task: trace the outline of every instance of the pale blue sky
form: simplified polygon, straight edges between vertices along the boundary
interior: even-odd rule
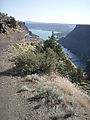
[[[8,14],[9,15],[13,16],[18,20],[27,21],[27,20],[40,22],[53,23],[67,23],[84,24],[90,24],[90,0],[0,0],[0,11]]]

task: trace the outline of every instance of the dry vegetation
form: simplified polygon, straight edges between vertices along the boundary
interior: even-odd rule
[[[25,78],[25,82],[28,82],[28,84],[27,86],[29,87],[30,91],[28,94],[28,102],[32,108],[31,107],[29,108],[33,109],[35,120],[38,119],[42,119],[43,116],[43,120],[61,120],[65,119],[69,120],[78,119],[85,120],[85,119],[89,120],[90,118],[89,109],[90,111],[90,98],[86,95],[78,88],[77,88],[69,81],[65,78],[61,78],[61,77],[53,73],[53,74],[49,76],[47,75],[42,75],[37,77],[35,76],[31,81],[31,76],[26,76]],[[31,120],[33,117],[32,115]],[[30,81],[29,79],[30,77]],[[33,80],[34,78],[34,82]],[[36,79],[36,83],[35,81]],[[34,77],[34,74],[33,75]]]
[[[36,119],[43,120],[64,120],[62,119],[71,120],[76,120],[78,119],[83,120],[87,119],[88,120],[90,119],[90,113],[89,115],[90,109],[90,100],[89,96],[82,91],[77,85],[78,84],[73,84],[69,81],[70,79],[64,77],[66,75],[68,75],[67,72],[64,75],[63,71],[57,74],[55,72],[50,71],[45,73],[40,71],[32,74],[31,72],[24,72],[24,77],[23,79],[24,81],[22,85],[18,90],[17,92],[18,94],[19,95],[23,97],[23,93],[25,95],[24,99],[26,99],[30,110],[26,118],[29,118],[29,114],[31,120],[38,120]],[[19,52],[15,57],[14,61],[16,58],[17,60],[17,55],[20,55],[20,53],[25,53],[20,56],[22,56],[21,60],[27,61],[27,59],[30,63],[31,57],[31,53],[28,54],[27,50],[28,51],[29,49],[29,53],[32,50],[34,53],[37,49],[35,46],[33,50],[30,43],[30,46],[26,47],[28,48],[26,51],[26,48],[22,47],[24,49],[21,49],[21,47]],[[13,46],[13,48],[17,51],[18,51],[18,47],[15,43]],[[70,62],[69,61],[68,68],[68,69],[72,69],[71,66]],[[21,72],[22,68],[20,63],[20,73],[22,76]],[[63,66],[64,61],[60,60]],[[38,59],[33,58],[35,59],[32,60],[36,60],[35,63]],[[61,67],[60,70],[62,69]],[[16,51],[15,53],[17,53]],[[41,59],[41,56],[40,57]],[[52,70],[52,67],[51,68]]]
[[[61,46],[56,44],[55,38],[52,33],[52,35],[47,42],[42,43],[44,44],[40,43],[36,44],[35,45],[31,43],[19,44],[15,43],[10,46],[9,51],[8,50],[9,55],[7,57],[7,49],[4,53],[4,51],[0,52],[1,57],[0,60],[0,85],[1,89],[0,94],[0,103],[1,105],[0,116],[2,120],[6,119],[17,120],[90,120],[90,99],[89,95],[85,94],[78,86],[76,87],[77,83],[80,84],[83,82],[85,86],[85,81],[81,78],[83,78],[83,73],[82,69],[78,69],[73,66],[69,59],[68,60],[62,51]]]

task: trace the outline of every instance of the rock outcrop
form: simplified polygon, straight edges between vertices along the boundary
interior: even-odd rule
[[[31,35],[32,34],[28,29],[25,24],[25,22],[17,21],[16,21],[14,17],[10,16],[11,17],[7,16],[8,15],[0,12],[0,41],[4,41],[4,39],[7,40],[6,42],[9,40],[11,42],[19,41],[23,39],[27,33],[28,34]]]
[[[0,49],[8,47],[8,45],[15,43],[25,43],[23,42],[27,43],[32,41],[33,42],[37,42],[42,41],[39,37],[39,36],[32,34],[32,32],[28,30],[27,25],[26,27],[25,22],[20,21],[16,21],[14,17],[12,17],[6,16],[8,15],[0,12]]]
[[[90,56],[90,25],[76,25],[75,29],[64,38],[60,39],[61,40],[57,41],[65,47],[69,49],[74,53],[80,58],[84,61],[86,62],[88,58],[89,60]]]

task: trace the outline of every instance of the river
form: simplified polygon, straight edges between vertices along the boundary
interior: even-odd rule
[[[62,48],[63,52],[67,54],[72,58],[72,62],[77,66],[80,67],[78,66],[82,66],[82,67],[84,70],[86,66],[84,62],[76,55],[66,48],[62,46]],[[30,29],[28,30],[32,31],[32,33],[37,35],[41,38],[45,40],[47,40],[49,35],[50,37],[52,33],[52,31],[36,30],[37,29]],[[53,32],[56,33],[58,32]]]

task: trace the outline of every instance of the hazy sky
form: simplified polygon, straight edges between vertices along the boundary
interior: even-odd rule
[[[90,0],[0,0],[0,11],[8,14],[9,15],[13,16],[17,19],[20,20],[25,21],[29,20],[30,21],[44,22],[51,23],[65,23],[86,24],[90,24]]]

